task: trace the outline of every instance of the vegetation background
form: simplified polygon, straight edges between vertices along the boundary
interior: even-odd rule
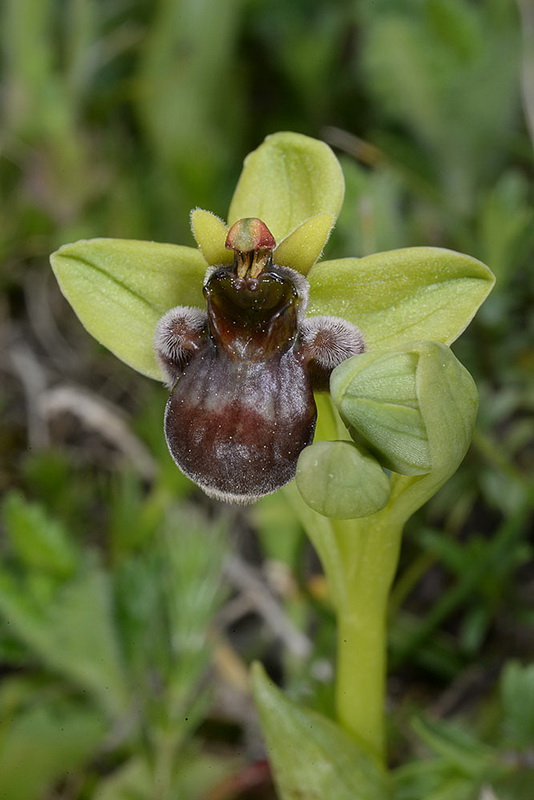
[[[58,291],[47,258],[59,245],[76,239],[105,236],[194,244],[188,228],[188,210],[199,205],[224,217],[243,158],[271,132],[289,129],[327,140],[341,157],[347,184],[345,207],[327,253],[352,256],[411,245],[438,245],[463,251],[484,260],[497,275],[497,287],[455,349],[478,383],[482,405],[474,444],[458,474],[410,524],[391,605],[390,742],[399,800],[463,798],[528,800],[534,784],[534,580],[532,522],[534,372],[532,146],[534,135],[534,4],[529,0],[156,0],[4,0],[1,6],[0,227],[0,671],[0,796],[6,800],[224,800],[275,797],[245,679],[248,662],[260,658],[293,696],[329,713],[335,624],[315,560],[280,494],[248,510],[225,508],[207,500],[175,469],[166,451],[160,423],[167,392],[121,364],[89,338]],[[511,766],[499,786],[485,779],[488,762]]]

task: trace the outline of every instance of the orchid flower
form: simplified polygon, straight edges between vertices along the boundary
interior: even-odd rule
[[[211,212],[196,208],[191,214],[191,227],[199,249],[177,245],[117,239],[92,239],[62,246],[51,258],[59,285],[90,334],[128,364],[149,377],[167,382],[171,390],[165,418],[166,440],[177,465],[207,493],[227,501],[248,502],[279,488],[295,476],[305,499],[322,514],[357,517],[377,510],[386,503],[390,493],[384,467],[415,475],[432,469],[428,439],[415,397],[401,398],[406,386],[389,386],[390,397],[361,396],[357,405],[344,396],[354,382],[335,380],[337,404],[348,432],[335,447],[334,482],[317,484],[319,454],[330,463],[334,451],[312,447],[317,413],[313,392],[328,390],[331,372],[365,352],[369,365],[378,354],[397,352],[411,342],[428,341],[448,345],[461,333],[492,286],[491,272],[476,259],[440,248],[409,248],[365,257],[319,261],[342,204],[345,184],[339,163],[328,145],[300,134],[280,133],[268,137],[246,160],[229,209],[227,225]],[[381,361],[398,374],[397,358]],[[413,358],[406,356],[402,367],[413,371]],[[339,501],[334,484],[352,501]],[[345,411],[358,405],[357,419]],[[359,486],[374,489],[364,497]]]

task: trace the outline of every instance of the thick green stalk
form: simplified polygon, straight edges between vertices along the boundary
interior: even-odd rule
[[[371,615],[365,615],[356,610],[353,614],[343,613],[338,616],[338,637],[336,683],[336,714],[338,722],[348,731],[354,735],[360,745],[368,752],[383,761],[385,750],[384,715],[385,656],[384,639],[385,620],[382,610],[374,606]]]
[[[336,717],[343,728],[352,734],[362,747],[381,761],[385,760],[385,717],[384,713],[386,666],[387,609],[389,593],[397,569],[404,518],[394,513],[390,503],[381,511],[371,516],[359,519],[341,520],[329,519],[314,512],[303,500],[293,484],[285,490],[322,563],[337,617]],[[321,398],[318,430],[320,439],[345,438],[343,425],[327,398]],[[392,500],[396,497],[398,487],[393,487]]]
[[[371,517],[349,520],[331,520],[319,515],[307,506],[293,485],[286,489],[287,496],[321,559],[337,618],[336,712],[337,720],[343,728],[352,734],[360,746],[381,761],[385,760],[385,717],[384,713],[386,668],[387,608],[389,594],[398,563],[402,531],[402,521],[392,519],[391,509],[386,508]]]
[[[363,747],[381,760],[385,761],[385,707],[387,609],[389,593],[398,563],[402,526],[388,523],[387,517],[374,516],[368,519],[333,523],[340,551],[345,553],[343,574],[344,590],[337,611],[338,634],[336,684],[336,712],[339,723],[356,738]],[[326,576],[330,580],[339,581],[339,576]]]

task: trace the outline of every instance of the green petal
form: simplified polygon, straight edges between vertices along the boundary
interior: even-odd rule
[[[310,298],[309,315],[328,314],[341,316],[362,328],[368,348],[389,348],[418,339],[433,340],[448,344],[455,340],[466,327],[492,288],[495,279],[490,270],[481,262],[469,256],[445,249],[421,247],[409,248],[376,254],[360,259],[345,259],[318,263],[311,270],[308,277],[310,284]]]
[[[326,212],[337,218],[342,203],[344,191],[344,180],[340,165],[330,148],[324,143],[301,134],[282,132],[267,137],[260,147],[247,157],[231,203],[228,220],[229,226],[240,218],[257,217],[264,221],[278,242],[285,238],[289,233],[310,217]]]
[[[390,799],[389,783],[385,774],[343,729],[331,720],[315,712],[305,709],[288,699],[269,681],[259,663],[252,667],[252,682],[254,697],[258,709],[278,792],[281,800],[294,800],[298,798],[344,800],[386,800]]]
[[[51,256],[51,263],[62,292],[90,334],[119,358],[138,371],[160,381],[162,377],[153,352],[153,337],[156,324],[165,311],[177,305],[190,305],[203,307],[202,283],[206,265],[200,252],[193,248],[143,241],[112,239],[92,239],[65,245]]]
[[[190,218],[193,235],[208,265],[215,265],[232,263],[234,253],[230,250],[226,249],[225,245],[228,229],[222,220],[212,213],[203,209],[197,208],[192,211]]]
[[[351,519],[367,516],[376,512],[385,506],[389,498],[390,490],[388,478],[379,464],[371,455],[351,442],[343,441],[322,441],[305,448],[299,456],[296,477],[296,484],[305,502],[315,511],[325,516],[336,519]]]
[[[280,243],[274,252],[274,262],[279,265],[291,267],[306,275],[311,267],[320,256],[335,222],[334,216],[329,213],[323,213],[310,218],[305,221],[284,239]]]

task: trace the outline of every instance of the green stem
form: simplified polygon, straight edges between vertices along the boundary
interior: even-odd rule
[[[363,749],[383,762],[385,750],[384,713],[385,659],[384,632],[385,623],[383,615],[374,607],[372,615],[354,614],[340,614],[338,618],[338,639],[336,685],[336,714],[339,724],[352,734]]]
[[[326,519],[309,508],[301,498],[295,486],[290,486],[285,489],[290,502],[321,560],[337,616],[338,635],[336,681],[336,714],[339,724],[353,735],[361,747],[380,761],[385,762],[384,704],[385,700],[387,612],[389,594],[397,567],[403,526],[399,520],[394,521],[388,508],[364,519],[342,520]]]
[[[314,546],[321,561],[337,616],[338,634],[336,682],[336,714],[339,724],[353,735],[361,747],[381,761],[385,762],[385,706],[387,612],[388,599],[398,562],[404,517],[393,513],[390,504],[380,512],[363,519],[341,520],[328,519],[316,513],[303,500],[293,484],[286,489],[287,496]],[[343,435],[336,415],[331,405],[324,402],[320,406],[319,426],[321,439],[335,439]],[[392,486],[392,499],[396,496],[401,487]]]
[[[365,520],[354,520],[334,523],[339,550],[348,556],[344,560],[344,601],[337,607],[338,633],[336,687],[336,710],[339,723],[355,737],[364,747],[381,761],[385,761],[385,707],[387,619],[388,598],[398,562],[402,530],[402,525],[392,524],[387,515],[378,514]],[[329,580],[339,580],[339,576],[327,576]]]

